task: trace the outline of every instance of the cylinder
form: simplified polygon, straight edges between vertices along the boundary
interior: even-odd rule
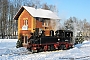
[[[50,30],[50,36],[54,36],[54,31],[52,30]]]

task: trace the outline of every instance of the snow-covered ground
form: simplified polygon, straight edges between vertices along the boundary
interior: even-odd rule
[[[16,46],[17,39],[0,39],[0,60],[90,60],[90,41],[85,41],[81,44],[75,45],[75,47],[69,50],[67,50],[61,51],[63,50],[55,51],[43,52],[31,54],[24,54],[26,53],[22,54],[22,52],[27,52],[27,50],[25,48],[21,47],[22,48],[18,48],[14,47]]]

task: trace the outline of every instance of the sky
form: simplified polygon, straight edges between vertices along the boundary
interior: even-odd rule
[[[58,14],[61,19],[62,20],[63,20],[67,19],[71,17],[75,17],[78,18],[79,21],[81,19],[82,20],[86,19],[88,23],[89,22],[90,24],[90,0],[42,0],[43,3],[51,4],[56,5],[58,12],[59,10]]]

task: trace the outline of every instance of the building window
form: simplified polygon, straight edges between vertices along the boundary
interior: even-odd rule
[[[45,20],[43,23],[44,28],[45,27],[49,27],[49,20]]]
[[[24,21],[24,25],[27,26],[28,24],[28,20],[26,19],[27,20],[22,20]]]
[[[23,21],[24,22],[22,28],[22,30],[28,30],[28,18],[24,18]]]
[[[26,36],[24,36],[24,43],[28,43],[28,37]]]

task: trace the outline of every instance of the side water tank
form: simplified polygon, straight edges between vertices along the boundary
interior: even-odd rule
[[[54,36],[54,31],[52,30],[50,30],[50,36]]]

